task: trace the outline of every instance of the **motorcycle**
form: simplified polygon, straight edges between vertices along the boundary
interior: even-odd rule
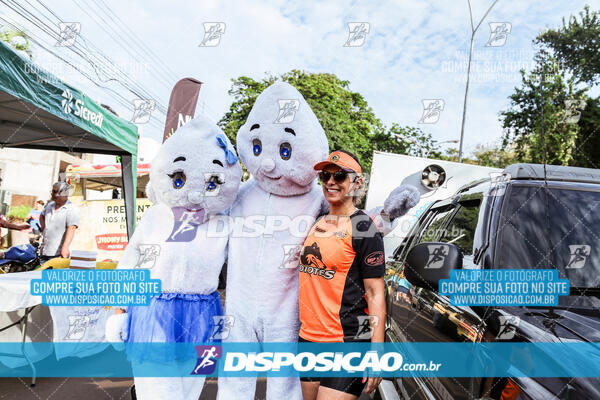
[[[3,257],[0,261],[0,274],[4,273],[23,272],[33,270],[39,266],[39,258],[37,250],[37,242],[35,239],[31,239],[29,244],[24,244],[10,247],[3,255]]]

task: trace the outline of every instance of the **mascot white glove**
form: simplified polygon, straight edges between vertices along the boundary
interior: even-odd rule
[[[128,335],[129,315],[126,313],[112,315],[107,319],[105,327],[105,337],[107,342],[124,342]]]
[[[392,221],[393,220],[404,215],[420,201],[420,193],[416,187],[404,183],[393,190],[385,201],[383,209]]]

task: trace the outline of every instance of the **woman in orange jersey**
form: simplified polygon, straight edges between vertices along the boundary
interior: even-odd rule
[[[338,150],[330,154],[327,160],[313,166],[318,171],[325,198],[330,204],[330,212],[318,219],[307,237],[300,255],[299,304],[301,328],[299,335],[299,342],[352,342],[361,341],[384,342],[385,305],[384,288],[385,259],[382,235],[368,215],[355,207],[358,191],[362,183],[362,168],[356,157],[349,152]],[[382,378],[373,377],[367,378],[344,377],[340,378],[301,378],[302,389],[304,400],[333,399],[349,400],[358,398],[365,387],[367,393],[372,393],[379,384]]]

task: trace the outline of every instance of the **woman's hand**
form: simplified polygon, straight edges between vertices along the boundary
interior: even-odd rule
[[[369,319],[371,331],[371,343],[383,343],[385,340],[385,324],[386,316],[385,293],[385,286],[383,278],[372,278],[363,280],[365,287],[369,313]],[[372,377],[368,377],[367,385],[365,390],[367,394],[372,394],[381,382],[383,378],[374,376]]]
[[[367,385],[365,389],[365,392],[370,395],[378,387],[382,380],[382,378],[380,377],[369,377],[368,380]]]

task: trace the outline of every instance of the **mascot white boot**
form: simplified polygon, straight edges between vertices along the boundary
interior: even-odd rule
[[[165,141],[151,165],[148,195],[155,204],[147,209],[119,262],[118,268],[149,268],[152,279],[162,280],[162,295],[152,298],[149,306],[129,307],[126,313],[112,315],[107,322],[106,335],[108,342],[210,342],[213,327],[213,317],[223,313],[217,289],[219,274],[226,258],[228,232],[218,235],[214,234],[214,222],[219,221],[221,232],[228,227],[228,221],[218,214],[229,208],[236,197],[241,179],[241,168],[229,140],[218,127],[202,117],[197,117],[185,125]],[[136,394],[139,400],[161,399],[197,400],[202,392],[204,377],[189,377],[189,372],[186,377],[153,378],[149,377],[135,377]],[[135,376],[136,365],[170,363],[196,360],[195,355],[186,354],[181,361],[175,354],[153,354],[149,351],[140,354],[128,349],[128,357],[132,362]]]
[[[235,317],[229,335],[224,340],[230,342],[294,342],[298,341],[299,321],[298,288],[298,252],[316,218],[326,211],[327,204],[316,180],[317,174],[313,166],[327,157],[329,150],[326,135],[317,118],[301,94],[291,85],[279,81],[266,89],[258,96],[246,122],[238,131],[236,146],[243,163],[253,177],[243,184],[230,212],[237,224],[230,234],[227,276],[225,314]],[[219,378],[218,400],[254,400],[256,378]],[[298,400],[302,398],[299,378],[267,378],[267,400]],[[419,200],[417,188],[403,186],[395,190],[396,195],[386,201],[385,209],[392,218],[403,214]],[[241,229],[237,221],[244,221]],[[378,226],[386,225],[379,219]]]

